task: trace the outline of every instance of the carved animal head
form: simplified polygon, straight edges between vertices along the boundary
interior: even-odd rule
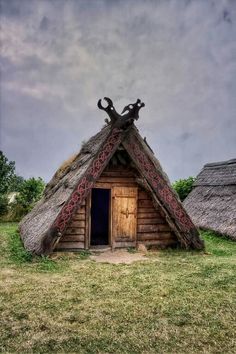
[[[124,107],[124,108],[121,114],[123,115],[123,113],[128,112],[123,116],[129,115],[129,118],[132,118],[137,120],[139,117],[138,113],[139,113],[140,108],[144,107],[146,105],[139,99],[138,98],[136,102],[132,104],[132,103]]]
[[[107,103],[106,107],[102,106],[101,99],[98,102],[98,108],[104,110],[108,115],[110,119],[110,123],[107,119],[105,120],[107,124],[111,123],[120,128],[125,128],[125,129],[133,123],[133,121],[138,119],[139,117],[139,109],[145,106],[144,102],[143,104],[139,98],[135,103],[127,105],[123,110],[121,114],[118,114],[115,108],[111,99],[107,97],[103,97]]]

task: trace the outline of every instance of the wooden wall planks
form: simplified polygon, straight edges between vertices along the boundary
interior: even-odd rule
[[[95,188],[107,188],[111,189],[114,187],[138,187],[137,210],[137,232],[136,241],[131,241],[127,239],[118,239],[112,244],[115,248],[136,246],[137,243],[141,243],[147,246],[156,246],[162,248],[171,246],[176,244],[176,237],[170,228],[161,210],[158,210],[154,207],[153,202],[148,192],[147,192],[137,184],[136,179],[139,175],[135,169],[121,166],[108,166],[95,184]],[[89,198],[83,204],[73,217],[71,222],[66,231],[57,245],[56,250],[70,250],[89,248],[90,207]]]
[[[86,222],[86,211],[85,202],[84,205],[79,208],[74,215],[65,233],[61,238],[59,242],[56,246],[55,250],[85,249],[85,244]]]

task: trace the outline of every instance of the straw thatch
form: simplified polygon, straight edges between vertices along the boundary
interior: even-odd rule
[[[46,187],[43,197],[36,205],[32,211],[24,217],[20,224],[20,232],[25,248],[31,252],[38,254],[43,254],[51,241],[44,239],[62,208],[64,204],[68,199],[76,186],[78,180],[83,174],[89,165],[91,160],[97,152],[102,144],[104,142],[110,131],[109,127],[105,127],[97,134],[91,138],[89,140],[82,148],[78,155],[73,160],[71,163],[59,168],[51,180]]]
[[[236,159],[232,159],[232,160],[221,162],[206,164],[197,177],[193,190],[185,200],[184,205],[195,224],[199,227],[205,229],[210,229],[221,234],[228,235],[231,239],[236,240]]]
[[[97,134],[84,144],[80,152],[62,165],[55,174],[47,186],[44,193],[43,197],[29,214],[24,218],[20,224],[20,232],[25,248],[31,252],[38,254],[47,254],[52,252],[56,244],[65,231],[60,229],[58,220],[65,224],[63,219],[73,203],[72,198],[75,193],[80,195],[79,183],[83,183],[84,179],[90,186],[82,197],[86,198],[93,183],[95,183],[99,175],[94,178],[89,171],[95,166],[99,159],[110,149],[109,155],[101,167],[104,169],[120,144],[122,143],[142,176],[142,181],[152,194],[153,198],[166,215],[166,219],[178,239],[180,247],[187,248],[203,249],[204,245],[196,229],[170,185],[168,178],[164,173],[159,162],[154,156],[147,144],[142,138],[134,125],[124,130],[115,127],[110,123]],[[115,143],[114,142],[113,135],[118,137]],[[79,196],[80,203],[84,200]],[[80,204],[77,204],[76,208],[80,208]],[[157,179],[160,183],[157,186]],[[153,180],[153,186],[150,181]],[[114,147],[110,147],[114,143]]]

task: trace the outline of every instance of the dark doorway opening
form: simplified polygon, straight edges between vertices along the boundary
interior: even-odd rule
[[[109,220],[110,198],[110,189],[104,189],[94,188],[92,189],[91,206],[91,239],[90,244],[95,246],[96,245],[109,245]]]

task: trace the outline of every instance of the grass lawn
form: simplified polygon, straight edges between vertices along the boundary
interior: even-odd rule
[[[88,259],[86,254],[63,255],[54,260],[39,257],[33,258],[23,250],[16,233],[17,223],[0,224],[0,307],[1,311],[0,324],[0,352],[37,353],[67,352],[88,353],[236,353],[236,243],[207,232],[201,233],[206,243],[206,253],[189,252],[173,250],[150,253],[150,260],[129,265],[117,265],[96,263]]]

